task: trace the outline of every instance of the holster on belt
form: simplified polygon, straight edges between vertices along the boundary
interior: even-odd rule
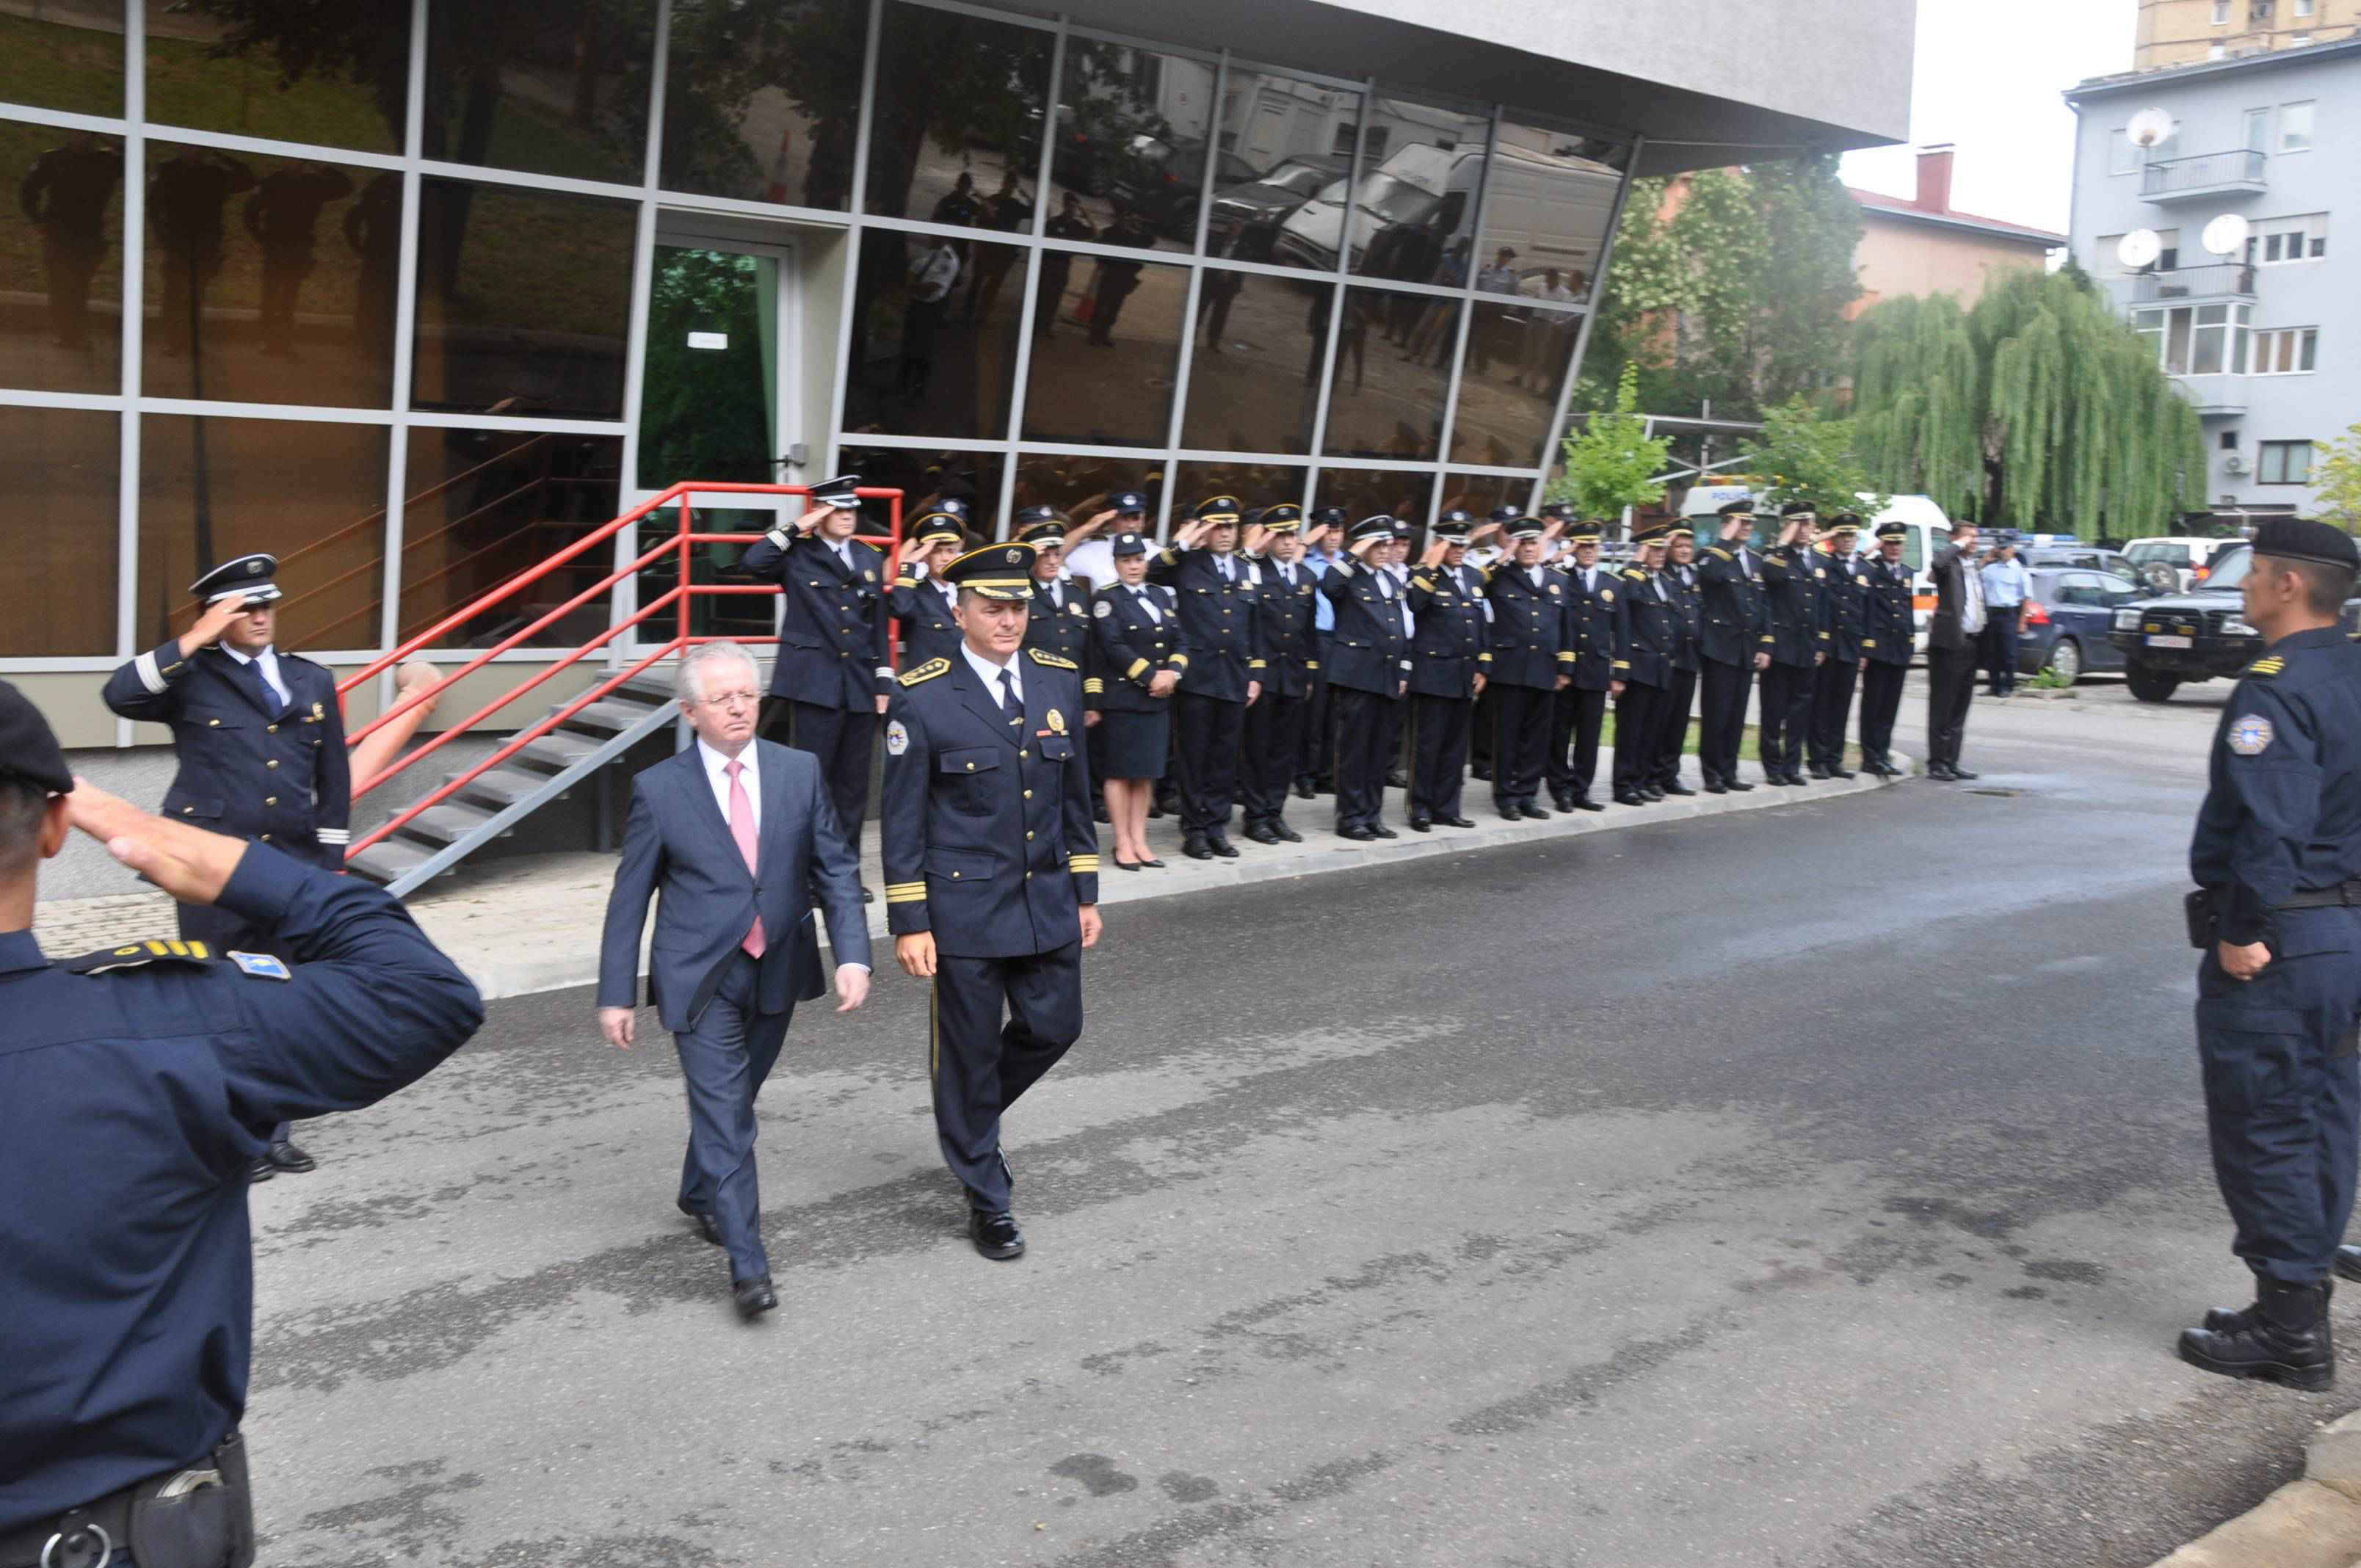
[[[134,1562],[145,1568],[250,1568],[256,1554],[252,1498],[247,1457],[240,1434],[232,1432],[214,1452],[213,1468],[185,1470],[145,1483],[136,1492],[131,1508],[128,1546]]]
[[[2184,895],[2184,916],[2191,947],[2202,950],[2211,950],[2218,941],[2220,917],[2215,905],[2213,889],[2200,887]]]

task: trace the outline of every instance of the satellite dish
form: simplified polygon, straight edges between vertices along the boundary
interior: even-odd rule
[[[2229,256],[2240,253],[2247,242],[2250,233],[2250,225],[2247,220],[2236,214],[2223,214],[2211,220],[2203,229],[2201,236],[2203,247],[2210,253],[2220,256]]]
[[[2133,115],[2127,127],[2128,139],[2135,145],[2144,148],[2156,147],[2169,138],[2176,126],[2169,112],[2160,107],[2148,107]]]
[[[2126,233],[2118,243],[2117,258],[2127,269],[2136,269],[2147,267],[2158,259],[2162,250],[2160,238],[2153,230],[2143,228]]]

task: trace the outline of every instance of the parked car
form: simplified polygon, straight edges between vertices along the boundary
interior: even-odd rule
[[[2224,551],[2246,543],[2243,539],[2187,536],[2156,536],[2128,541],[2125,553],[2141,578],[2160,594],[2188,592],[2205,581],[2217,557]]]
[[[1257,175],[1249,174],[1244,182],[1218,187],[1213,200],[1213,223],[1236,223],[1243,232],[1235,257],[1245,260],[1270,261],[1274,239],[1287,218],[1312,196],[1344,178],[1350,169],[1350,157],[1307,154],[1290,157]],[[1228,170],[1230,155],[1224,155],[1223,169]]]
[[[1194,241],[1207,144],[1195,138],[1170,143],[1150,135],[1137,135],[1117,163],[1108,192],[1117,206],[1138,213],[1160,236],[1186,245]],[[1255,181],[1254,165],[1233,152],[1220,152],[1215,170],[1216,183],[1224,185]]]
[[[2070,567],[2036,566],[2029,571],[2030,589],[2019,616],[2017,659],[2019,673],[2029,675],[2048,669],[2070,685],[2085,674],[2122,670],[2126,653],[2110,641],[2116,609],[2149,597],[2145,587],[2128,576]]]
[[[2103,572],[2123,577],[2138,579],[2139,568],[2122,552],[2092,545],[2027,545],[2018,549],[2017,559],[2029,568],[2081,568]]]

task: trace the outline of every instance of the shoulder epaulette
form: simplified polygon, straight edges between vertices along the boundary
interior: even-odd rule
[[[1717,545],[1707,546],[1707,553],[1719,559],[1730,562],[1733,558],[1729,552]]]
[[[147,939],[90,953],[68,961],[60,966],[71,973],[90,975],[162,963],[170,964],[200,965],[210,963],[214,957],[205,942],[172,938]]]
[[[906,687],[910,687],[948,673],[952,667],[947,659],[937,657],[900,675],[899,684]]]
[[[1035,663],[1044,665],[1069,670],[1076,670],[1080,667],[1072,662],[1059,655],[1036,648],[1027,650]]]
[[[2267,678],[2275,676],[2282,672],[2286,666],[2286,659],[2280,655],[2271,653],[2257,660],[2243,672],[2246,675]]]
[[[1630,581],[1645,582],[1648,575],[1644,570],[1635,567],[1626,567],[1620,575]]]
[[[1433,592],[1434,585],[1431,579],[1423,576],[1412,576],[1411,582],[1413,586],[1425,592]]]

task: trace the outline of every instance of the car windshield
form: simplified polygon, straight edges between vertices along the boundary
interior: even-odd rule
[[[2160,542],[2149,542],[2132,545],[2127,555],[2134,564],[2143,565],[2158,562],[2176,567],[2191,566],[2191,554],[2187,545]]]
[[[2215,558],[2215,563],[2202,585],[2206,589],[2216,591],[2239,588],[2249,571],[2253,554],[2252,549],[2242,546],[2222,552]]]
[[[1388,223],[1413,223],[1423,219],[1440,204],[1438,197],[1393,175],[1377,171],[1363,178],[1357,206]],[[1342,203],[1349,182],[1339,179],[1322,191],[1320,199],[1325,202]]]
[[[1259,177],[1259,182],[1294,193],[1307,195],[1319,189],[1323,181],[1330,178],[1328,171],[1316,165],[1290,160],[1279,165]],[[1336,195],[1341,198],[1342,183],[1336,182]]]

